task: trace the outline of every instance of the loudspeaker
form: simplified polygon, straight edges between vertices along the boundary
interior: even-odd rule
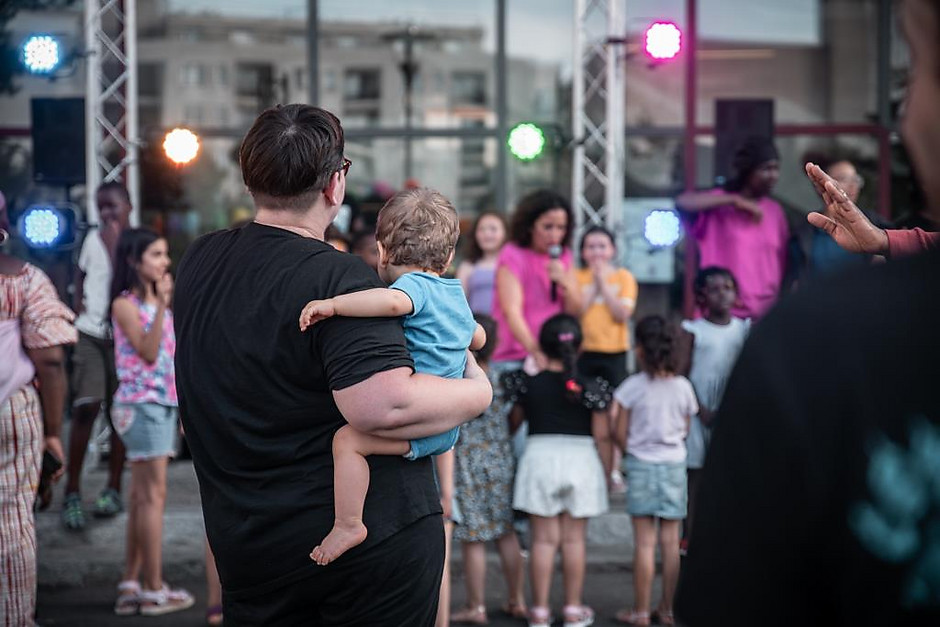
[[[716,185],[722,185],[735,174],[732,167],[732,162],[736,149],[747,139],[754,136],[772,139],[774,126],[774,103],[771,99],[729,100],[717,99],[716,103],[715,120],[716,144],[714,154],[714,172]]]
[[[83,98],[32,98],[31,103],[31,134],[33,145],[33,166],[34,180],[45,184],[68,185],[79,184],[85,182],[85,107]]]

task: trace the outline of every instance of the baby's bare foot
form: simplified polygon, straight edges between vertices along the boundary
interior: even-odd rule
[[[336,520],[333,528],[323,541],[313,549],[310,556],[318,565],[325,566],[338,558],[348,550],[362,543],[367,538],[367,529],[361,520],[347,521],[343,522]]]

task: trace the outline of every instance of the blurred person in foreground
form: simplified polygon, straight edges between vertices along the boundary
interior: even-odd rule
[[[77,334],[72,324],[75,315],[59,298],[49,278],[34,266],[0,251],[0,403],[0,558],[0,622],[4,625],[34,625],[37,580],[35,523],[33,509],[44,450],[62,464],[64,456],[60,435],[67,387],[63,346],[76,343]],[[4,196],[0,192],[0,247],[11,238]],[[55,480],[62,474],[60,470],[54,476]]]
[[[361,431],[385,437],[415,439],[455,427],[485,411],[493,394],[485,374],[469,356],[463,380],[415,374],[399,319],[334,317],[302,334],[297,321],[306,302],[385,285],[358,257],[336,251],[323,237],[343,201],[349,162],[344,156],[344,133],[338,118],[320,108],[297,104],[270,108],[259,116],[243,140],[239,154],[243,177],[257,208],[255,220],[239,228],[209,234],[192,243],[180,264],[174,300],[177,336],[176,369],[180,409],[199,483],[208,538],[221,576],[224,624],[387,625],[433,625],[436,615],[444,554],[442,509],[429,458],[411,461],[395,456],[369,457],[370,483],[362,522],[370,529],[366,540],[323,569],[309,557],[316,539],[326,536],[334,521],[332,437],[346,422]]]
[[[850,251],[899,257],[918,248],[929,252],[847,272],[835,280],[822,279],[784,303],[759,326],[744,349],[719,412],[704,475],[697,518],[680,584],[677,612],[685,625],[940,625],[940,397],[934,392],[940,373],[940,257],[935,240],[922,231],[883,231],[870,223],[837,184],[811,163],[806,169],[825,199],[826,212],[810,214],[809,220]],[[906,0],[901,6],[902,26],[912,51],[911,79],[902,131],[934,216],[940,214],[940,176],[929,176],[940,161],[940,0]],[[762,525],[740,524],[744,516],[758,516]]]

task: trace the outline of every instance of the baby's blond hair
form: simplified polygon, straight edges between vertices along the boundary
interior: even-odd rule
[[[399,192],[389,199],[379,212],[376,229],[376,238],[386,251],[389,263],[402,266],[413,266],[438,273],[444,273],[450,261],[459,236],[459,222],[455,208],[441,193],[428,188],[418,188]]]

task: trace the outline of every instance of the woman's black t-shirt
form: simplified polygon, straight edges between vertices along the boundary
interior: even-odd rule
[[[332,392],[357,384],[382,371],[413,366],[398,318],[333,318],[316,325],[306,333],[299,332],[299,314],[307,301],[382,286],[378,276],[357,257],[336,251],[327,244],[282,229],[251,223],[241,228],[213,233],[196,240],[180,263],[174,303],[177,337],[176,370],[181,415],[198,476],[207,530],[226,590],[247,594],[293,581],[318,568],[307,555],[330,530],[333,522],[332,436],[345,422],[333,400]],[[374,456],[368,458],[372,474],[363,519],[370,532],[365,543],[352,551],[365,550],[422,517],[441,511],[429,460],[408,461],[398,457]]]

